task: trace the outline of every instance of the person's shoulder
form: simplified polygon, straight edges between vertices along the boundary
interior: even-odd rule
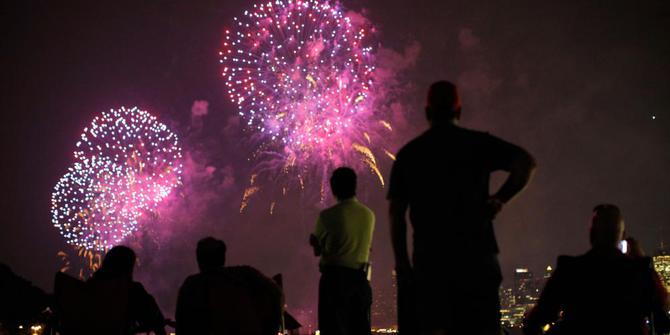
[[[585,262],[585,256],[583,255],[578,256],[560,255],[557,259],[556,271],[560,271],[564,273],[569,273],[571,272],[582,263]]]
[[[132,281],[130,285],[130,294],[136,296],[150,296],[150,295],[143,285],[142,283],[136,281]]]
[[[282,290],[278,283],[274,279],[267,276],[259,270],[251,266],[245,265],[237,265],[223,268],[227,272],[227,276],[231,278],[234,283],[239,286],[249,288],[262,295],[272,296],[278,299],[282,299]]]
[[[399,151],[398,156],[399,156],[405,152],[409,153],[427,150],[435,150],[435,145],[443,142],[446,136],[451,141],[456,141],[460,143],[489,143],[496,140],[501,140],[500,138],[486,131],[472,129],[456,125],[451,125],[439,128],[431,128],[408,143]]]
[[[323,219],[328,217],[339,210],[342,206],[342,204],[340,203],[338,203],[334,205],[326,208],[322,210],[321,211],[319,214],[320,219],[324,220]]]
[[[460,136],[472,140],[486,141],[487,140],[501,140],[500,138],[494,135],[487,131],[478,130],[457,126],[456,130]]]
[[[231,266],[226,266],[223,271],[230,272],[241,272],[256,273],[260,273],[260,271],[253,267],[249,265],[235,265]]]
[[[612,253],[605,253],[592,249],[587,252],[578,256],[562,256],[565,267],[573,268],[577,271],[594,268],[595,265],[604,263],[614,267],[620,267],[624,266],[629,267],[634,266],[635,261],[631,258],[621,253],[620,254]]]
[[[358,215],[362,215],[366,216],[372,220],[374,220],[375,215],[373,211],[365,204],[359,200],[356,199],[356,200],[348,202],[344,205],[349,206],[349,208],[353,208],[358,214]]]
[[[4,263],[0,262],[0,275],[3,277],[12,274],[11,268],[7,265]]]
[[[396,159],[404,157],[410,155],[414,152],[423,148],[430,142],[430,130],[428,130],[411,140],[402,147],[398,152],[396,156]]]
[[[624,261],[631,265],[634,269],[634,271],[639,271],[652,270],[654,269],[653,260],[652,258],[647,256],[639,257],[630,257],[626,255],[623,255]]]
[[[197,274],[193,274],[189,276],[184,280],[179,288],[179,295],[189,295],[205,286],[204,275],[199,273]]]
[[[131,289],[136,290],[146,291],[142,283],[136,281],[132,281],[131,284]]]
[[[653,258],[651,257],[646,256],[642,257],[638,257],[637,260],[638,264],[642,267],[650,269],[653,269],[654,267]]]
[[[196,284],[202,281],[204,276],[204,275],[200,273],[198,273],[190,275],[183,281],[182,286],[183,287],[188,287],[188,286]]]
[[[648,278],[654,276],[655,270],[652,258],[647,256],[633,257],[629,255],[622,253],[617,259],[614,265],[619,268],[619,270],[630,275],[635,276],[640,276]]]
[[[373,210],[368,207],[364,205],[363,207],[365,212],[370,216],[373,218],[375,217],[375,214]]]
[[[226,277],[228,277],[234,281],[240,283],[246,283],[246,285],[259,286],[276,285],[273,279],[267,276],[259,270],[251,266],[247,265],[238,265],[234,266],[224,267],[224,273]]]
[[[233,266],[225,266],[223,273],[235,277],[266,277],[262,272],[255,268],[251,266],[247,265],[237,265]]]
[[[557,264],[569,264],[577,261],[584,257],[584,255],[577,256],[565,255],[559,255],[557,259]]]
[[[474,136],[493,136],[492,134],[487,131],[475,129],[470,128],[458,125],[453,127],[453,130],[461,134],[469,135]]]
[[[374,212],[368,206],[361,202],[357,202],[357,206],[367,215],[371,216],[373,219],[375,215]]]

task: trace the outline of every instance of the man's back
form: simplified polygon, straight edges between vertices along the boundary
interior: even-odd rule
[[[649,258],[631,258],[615,250],[591,251],[581,256],[575,257],[561,256],[552,278],[547,283],[536,308],[528,319],[530,323],[543,323],[554,318],[562,311],[562,319],[560,323],[561,334],[645,334],[644,318],[652,312],[655,296],[654,274]]]
[[[341,201],[336,205],[321,212],[315,230],[315,235],[323,246],[321,265],[335,265],[358,269],[368,262],[370,245],[374,228],[374,215],[372,211],[354,198]]]
[[[498,170],[508,170],[515,155],[523,149],[488,134],[458,127],[454,125],[444,125],[439,127],[434,127],[406,145],[398,154],[391,176],[389,198],[406,200],[409,205],[411,222],[415,232],[415,253],[432,255],[444,253],[448,250],[457,250],[461,253],[495,254],[498,250],[494,235],[493,228],[485,210],[486,202],[489,197],[489,181],[491,172]]]
[[[246,266],[235,266],[220,269],[212,272],[196,274],[188,277],[180,289],[177,306],[177,334],[276,334],[280,324],[283,302],[283,298],[281,290],[274,282],[252,267]]]
[[[393,165],[388,193],[391,233],[399,291],[399,326],[403,333],[416,329],[428,334],[498,334],[500,329],[500,314],[498,291],[502,275],[497,258],[498,249],[493,230],[492,221],[505,205],[526,187],[535,170],[535,159],[522,148],[487,134],[458,127],[462,109],[457,86],[447,81],[438,81],[429,87],[425,110],[430,129],[400,150]],[[489,182],[491,171],[502,170],[510,172],[503,184],[493,194],[489,194]],[[407,245],[407,213],[408,209],[414,234],[413,262],[411,262]]]

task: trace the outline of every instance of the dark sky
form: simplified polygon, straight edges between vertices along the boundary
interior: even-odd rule
[[[496,223],[504,274],[509,276],[515,266],[527,266],[538,272],[559,254],[577,254],[588,248],[587,225],[591,207],[600,202],[619,203],[626,218],[628,233],[640,239],[648,252],[656,249],[663,238],[670,242],[668,194],[670,187],[670,1],[440,1],[361,0],[342,3],[353,10],[362,11],[379,27],[382,46],[401,52],[410,45],[421,46],[416,63],[405,75],[409,87],[397,98],[410,108],[406,129],[396,134],[398,142],[405,142],[426,127],[422,112],[424,91],[436,79],[450,79],[460,85],[464,101],[463,126],[485,130],[526,147],[539,160],[538,174],[528,190],[506,208]],[[305,243],[318,207],[298,196],[288,198],[271,217],[261,199],[243,216],[236,210],[251,167],[246,158],[251,149],[230,136],[235,106],[226,101],[217,56],[224,28],[250,2],[234,1],[7,1],[2,3],[2,116],[2,222],[0,226],[0,260],[49,291],[54,272],[61,266],[56,253],[67,248],[49,219],[51,189],[70,164],[72,148],[79,133],[96,112],[112,107],[137,105],[152,112],[182,135],[198,167],[214,166],[214,176],[194,178],[180,208],[193,211],[189,219],[179,216],[164,218],[174,229],[149,243],[140,243],[142,264],[137,272],[170,315],[174,309],[175,291],[184,276],[196,270],[192,251],[198,238],[211,234],[228,241],[231,264],[251,263],[268,274],[284,272],[288,304],[302,311],[316,307],[316,262]],[[387,295],[390,291],[391,255],[385,211],[384,190],[365,182],[361,198],[377,212],[378,221],[373,258],[376,290]],[[190,110],[194,100],[208,100],[209,112],[203,129],[192,129]]]

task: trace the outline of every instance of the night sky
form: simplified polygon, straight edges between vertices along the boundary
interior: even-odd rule
[[[144,231],[130,243],[141,256],[136,275],[158,299],[167,316],[173,316],[177,287],[187,275],[196,271],[194,245],[201,236],[213,235],[227,241],[230,264],[252,264],[268,275],[283,272],[289,310],[310,321],[309,309],[316,311],[317,263],[306,242],[321,204],[297,193],[281,199],[273,216],[267,206],[276,195],[264,194],[253,201],[245,214],[239,214],[239,203],[253,165],[248,159],[253,146],[245,141],[234,105],[226,99],[217,56],[227,26],[250,2],[235,1],[4,1],[2,5],[2,118],[2,220],[0,226],[0,261],[50,292],[54,273],[62,266],[56,252],[69,249],[50,221],[50,195],[53,187],[72,161],[71,151],[80,133],[97,112],[114,107],[136,105],[155,114],[183,138],[191,170],[180,193],[182,201],[153,222],[162,229]],[[444,78],[459,84],[463,98],[463,126],[487,131],[527,148],[538,160],[538,172],[529,189],[505,208],[495,223],[504,275],[508,281],[515,266],[527,266],[538,273],[560,254],[578,254],[588,249],[588,220],[592,206],[606,201],[620,205],[625,216],[628,234],[639,239],[650,254],[658,248],[662,239],[669,243],[670,137],[670,1],[451,1],[343,0],[344,7],[363,13],[379,27],[379,42],[405,66],[403,92],[393,97],[405,110],[407,124],[398,125],[394,150],[426,128],[423,111],[424,93],[431,82]],[[378,295],[390,295],[392,259],[386,214],[385,192],[372,175],[363,175],[359,197],[378,214],[373,250],[373,285]],[[196,99],[209,101],[209,113],[198,121],[191,117],[191,107]],[[388,177],[390,164],[385,162],[382,173]]]

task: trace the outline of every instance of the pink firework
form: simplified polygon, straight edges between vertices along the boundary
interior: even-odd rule
[[[383,184],[374,153],[383,141],[382,131],[390,131],[391,127],[373,108],[375,97],[374,91],[375,51],[374,27],[362,15],[345,11],[338,3],[316,0],[293,1],[289,0],[278,0],[255,5],[242,16],[234,18],[234,27],[227,31],[220,55],[229,98],[237,105],[239,114],[254,133],[253,137],[260,145],[255,157],[259,161],[257,173],[269,172],[289,174],[301,178],[311,175],[323,184],[324,178],[334,166],[346,164],[354,166],[364,165],[377,175]]]
[[[141,218],[145,213],[155,210],[159,204],[180,182],[182,153],[177,136],[148,112],[135,108],[122,108],[105,112],[94,118],[89,127],[85,128],[76,146],[73,165],[55,186],[52,196],[52,222],[70,244],[90,250],[105,250],[118,243],[137,229]]]

